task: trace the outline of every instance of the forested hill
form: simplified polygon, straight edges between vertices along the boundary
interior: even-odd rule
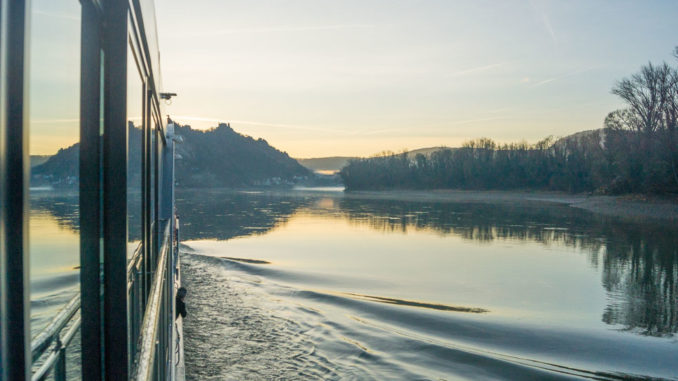
[[[176,163],[176,179],[178,187],[240,187],[290,185],[304,180],[311,175],[310,171],[284,153],[271,146],[263,139],[257,139],[237,133],[227,124],[221,124],[217,127],[209,130],[195,130],[188,126],[178,126],[175,132],[183,138],[183,143],[176,145],[177,158]],[[43,164],[37,165],[31,169],[31,182],[33,186],[48,185],[59,187],[71,187],[77,185],[79,152],[79,143],[61,150]],[[140,147],[130,143],[130,157],[138,163],[140,157]],[[129,126],[130,142],[140,141],[140,129]],[[129,177],[133,180],[139,176],[139,166],[131,166]]]
[[[288,154],[280,151],[271,146],[263,139],[257,139],[237,133],[227,124],[221,124],[217,127],[209,130],[195,130],[187,126],[179,126],[175,132],[185,140],[182,144],[177,145],[177,152],[180,156],[176,163],[178,185],[182,187],[198,187],[221,186],[233,187],[246,186],[291,184],[310,175],[310,171],[288,156]]]

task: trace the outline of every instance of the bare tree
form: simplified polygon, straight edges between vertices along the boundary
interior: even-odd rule
[[[663,172],[671,177],[674,184],[678,186],[678,169],[676,163],[678,159],[678,152],[676,131],[678,127],[678,70],[665,63],[658,65],[649,64],[641,68],[640,72],[622,80],[612,89],[612,93],[617,95],[627,103],[629,109],[612,112],[605,120],[605,126],[611,130],[624,130],[636,132],[636,138],[630,139],[649,161],[662,162],[669,166],[670,174]],[[658,173],[661,169],[657,165],[647,162],[645,167],[648,172]],[[674,51],[674,55],[678,58],[678,46]]]
[[[670,162],[674,181],[678,186],[678,169],[676,163],[678,159],[678,71],[674,68],[670,68],[669,72],[662,83],[662,96],[663,94],[662,104],[663,120],[665,128],[663,142],[666,147]],[[678,59],[678,46],[674,52]]]
[[[640,132],[642,128],[641,122],[636,116],[634,112],[630,109],[621,109],[609,113],[605,119],[604,124],[605,128],[615,131],[631,131]]]
[[[641,123],[636,127],[639,127],[641,132],[649,135],[661,128],[662,120],[662,110],[663,102],[665,97],[662,93],[664,83],[671,70],[666,64],[655,66],[650,63],[642,68],[639,73],[633,75],[629,78],[622,79],[612,90],[613,94],[617,95],[625,101]]]

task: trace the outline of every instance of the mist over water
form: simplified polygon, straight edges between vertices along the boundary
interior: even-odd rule
[[[181,219],[183,275],[190,294],[187,299],[189,315],[185,322],[187,375],[192,379],[304,379],[308,378],[353,379],[536,379],[580,377],[610,379],[631,376],[674,378],[678,373],[676,294],[678,231],[672,226],[646,222],[623,222],[560,205],[541,203],[451,203],[361,199],[334,192],[291,191],[281,192],[180,191],[177,202]]]

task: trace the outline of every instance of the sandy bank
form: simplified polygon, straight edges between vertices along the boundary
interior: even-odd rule
[[[604,215],[629,219],[648,219],[678,221],[678,199],[670,198],[635,196],[603,196],[554,192],[508,191],[474,191],[452,190],[410,191],[391,190],[387,191],[353,191],[345,193],[345,197],[354,198],[379,199],[390,199],[408,201],[449,202],[514,203],[558,203]]]

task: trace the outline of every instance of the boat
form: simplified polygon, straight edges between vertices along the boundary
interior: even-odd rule
[[[43,330],[31,337],[29,266],[31,253],[28,242],[30,172],[29,141],[30,66],[33,59],[29,53],[30,33],[35,15],[28,0],[0,0],[0,379],[9,381],[55,379],[67,379],[66,350],[78,350],[82,359],[78,378],[85,380],[184,380],[181,318],[175,319],[175,295],[182,282],[178,254],[180,223],[174,207],[174,145],[181,139],[175,135],[172,120],[165,115],[164,104],[177,94],[163,91],[153,0],[65,0],[58,2],[78,6],[80,35],[79,110],[79,186],[80,291],[57,313]],[[136,106],[142,117],[130,126],[130,97],[129,78],[134,78],[141,85]],[[133,197],[141,200],[134,245],[130,246],[130,205]],[[139,156],[132,155],[131,127],[140,131]],[[130,193],[130,182],[136,191]]]

